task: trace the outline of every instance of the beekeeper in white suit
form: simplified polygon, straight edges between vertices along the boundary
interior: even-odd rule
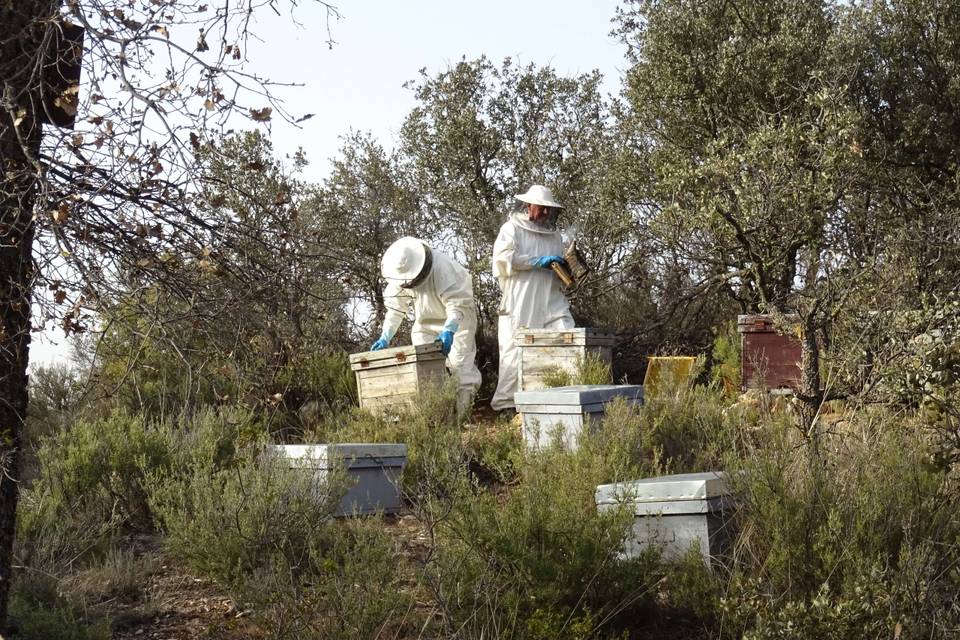
[[[526,205],[523,210],[513,213],[500,230],[493,249],[492,268],[502,291],[502,297],[499,309],[498,334],[500,360],[498,385],[491,403],[492,408],[499,411],[515,408],[514,395],[519,389],[518,371],[520,362],[520,351],[513,337],[517,328],[574,328],[574,323],[569,304],[562,290],[560,281],[549,267],[554,262],[562,262],[563,242],[555,224],[556,215],[562,207],[547,187],[533,184],[526,193],[515,197]]]
[[[388,346],[412,306],[414,311],[414,321],[411,332],[412,344],[426,344],[439,341],[447,358],[446,363],[450,374],[458,378],[457,410],[461,414],[467,410],[481,382],[481,375],[476,365],[476,343],[477,315],[470,274],[467,270],[447,255],[432,249],[420,239],[403,237],[392,244],[384,253],[381,263],[381,273],[388,284],[383,292],[386,311],[380,338],[370,348],[375,351]]]

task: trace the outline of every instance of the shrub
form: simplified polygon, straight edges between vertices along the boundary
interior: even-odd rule
[[[578,355],[575,360],[573,371],[557,366],[545,370],[541,378],[542,385],[549,388],[576,385],[592,385],[611,384],[613,380],[611,366],[595,354],[590,353],[585,356]]]
[[[956,593],[960,579],[955,570],[960,557],[960,531],[948,496],[956,494],[956,479],[931,463],[935,449],[927,433],[903,422],[903,416],[861,409],[815,440],[805,440],[798,431],[785,426],[767,425],[768,437],[762,448],[750,449],[738,465],[744,470],[737,483],[742,502],[739,537],[727,597],[723,602],[728,622],[748,638],[846,637],[874,637],[891,634],[899,623],[903,637],[936,637],[960,622]]]
[[[328,521],[313,532],[305,554],[294,567],[282,557],[258,570],[242,586],[239,593],[244,602],[248,602],[276,636],[282,638],[338,640],[361,640],[397,637],[403,631],[419,628],[422,624],[412,612],[413,600],[405,583],[409,572],[395,542],[376,519],[348,519],[341,521]]]
[[[330,517],[342,494],[337,483],[321,481],[315,475],[288,468],[286,462],[265,456],[257,456],[252,445],[244,457],[238,457],[232,465],[219,468],[195,463],[184,475],[156,474],[151,480],[151,504],[163,525],[166,546],[173,555],[184,560],[195,570],[228,586],[236,586],[279,554],[292,566],[306,553],[311,534]]]
[[[661,473],[673,473],[721,470],[728,452],[742,449],[740,442],[746,432],[739,413],[728,409],[722,390],[694,385],[675,394],[662,394],[646,400],[642,406],[640,423],[637,428],[642,434],[642,448],[662,463]]]
[[[260,454],[261,443],[239,448],[232,457],[213,464],[209,450],[195,457],[184,474],[160,473],[151,478],[151,504],[164,526],[166,549],[202,575],[215,579],[238,601],[252,604],[255,618],[279,638],[374,638],[392,628],[409,606],[409,597],[400,592],[401,566],[392,541],[379,525],[362,521],[337,522],[331,518],[344,492],[344,478],[336,471],[321,475],[288,468],[288,462]]]
[[[593,497],[596,484],[627,479],[638,471],[635,462],[601,433],[584,437],[575,453],[558,448],[526,453],[519,462],[518,483],[507,494],[497,495],[478,490],[459,496],[447,518],[439,520],[436,562],[427,577],[446,617],[448,631],[457,631],[461,637],[591,637],[611,633],[650,602],[652,566],[649,556],[626,561],[618,557],[633,516],[628,509],[598,513]],[[623,423],[608,426],[608,435]]]
[[[171,459],[169,441],[161,430],[148,425],[140,418],[118,411],[102,420],[78,422],[71,428],[45,440],[39,452],[40,477],[34,490],[45,492],[55,509],[61,512],[95,511],[103,515],[103,520],[118,519],[128,526],[140,530],[150,530],[152,522],[143,483],[146,473],[169,466]]]
[[[431,497],[451,495],[451,489],[463,480],[467,464],[461,443],[460,423],[456,413],[456,387],[452,382],[434,392],[421,394],[416,405],[412,405],[394,415],[375,415],[362,410],[354,410],[328,420],[307,436],[308,441],[334,443],[338,442],[407,443],[407,461],[403,476],[404,495],[416,506],[425,504]]]
[[[58,580],[52,576],[34,574],[27,578],[21,577],[11,590],[9,606],[9,616],[11,625],[16,631],[15,637],[20,640],[109,640],[111,633],[109,620],[103,619],[92,622],[87,620],[81,607],[71,603],[60,593]]]

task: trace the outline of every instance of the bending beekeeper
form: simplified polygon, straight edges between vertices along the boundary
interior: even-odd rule
[[[458,379],[457,410],[461,415],[468,410],[473,396],[481,382],[481,375],[475,363],[477,315],[470,274],[467,270],[447,255],[432,249],[423,241],[410,237],[404,237],[393,243],[384,253],[381,263],[381,272],[387,283],[384,293],[386,312],[380,337],[370,348],[375,351],[387,347],[411,308],[415,311],[411,334],[412,344],[426,344],[439,341],[446,357],[447,370]]]
[[[499,411],[515,408],[514,395],[519,389],[520,350],[514,339],[515,330],[522,327],[567,329],[575,327],[569,304],[561,288],[561,283],[549,266],[554,262],[564,262],[561,256],[563,249],[561,235],[556,227],[556,218],[562,208],[548,188],[533,184],[526,193],[515,197],[526,205],[522,210],[511,214],[506,223],[502,225],[493,248],[492,269],[502,291],[498,323],[498,335],[500,359],[498,385],[490,406]]]

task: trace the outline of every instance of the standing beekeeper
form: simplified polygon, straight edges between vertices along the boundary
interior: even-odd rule
[[[515,409],[514,395],[519,389],[519,377],[520,351],[514,339],[515,330],[522,327],[567,329],[575,327],[569,304],[562,290],[560,281],[549,267],[554,262],[563,263],[563,243],[556,225],[556,217],[562,207],[547,187],[533,184],[526,193],[515,197],[526,205],[522,210],[512,213],[500,230],[493,249],[492,268],[502,291],[502,297],[499,309],[498,334],[500,360],[498,385],[491,403],[492,408],[499,411]]]
[[[481,375],[475,363],[477,316],[470,274],[466,269],[445,254],[432,249],[421,240],[411,237],[403,237],[386,249],[381,262],[381,272],[387,283],[384,293],[386,312],[380,337],[370,348],[375,351],[387,347],[412,306],[415,317],[411,332],[412,344],[426,344],[439,341],[447,358],[446,365],[451,374],[458,378],[457,409],[461,415],[468,410],[473,396],[481,382]]]

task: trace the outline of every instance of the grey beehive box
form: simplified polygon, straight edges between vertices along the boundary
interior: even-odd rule
[[[551,444],[558,435],[563,445],[572,449],[577,447],[581,433],[593,423],[602,418],[609,403],[621,396],[631,403],[641,404],[643,399],[643,388],[639,385],[578,385],[517,392],[515,396],[516,409],[522,416],[524,441],[529,447],[539,448]]]
[[[596,503],[599,511],[619,508],[624,504],[633,509],[634,523],[623,553],[625,557],[634,557],[649,547],[658,547],[666,560],[681,558],[693,548],[698,548],[707,566],[713,566],[728,550],[734,538],[731,518],[734,502],[725,472],[698,473],[671,475],[598,486],[596,490]]]
[[[326,478],[329,471],[335,468],[343,469],[347,484],[347,490],[334,515],[347,516],[379,512],[390,513],[399,510],[401,503],[399,486],[400,476],[407,459],[407,448],[406,444],[356,443],[336,444],[272,445],[272,449],[275,454],[288,460],[290,467],[316,474],[321,482]]]

